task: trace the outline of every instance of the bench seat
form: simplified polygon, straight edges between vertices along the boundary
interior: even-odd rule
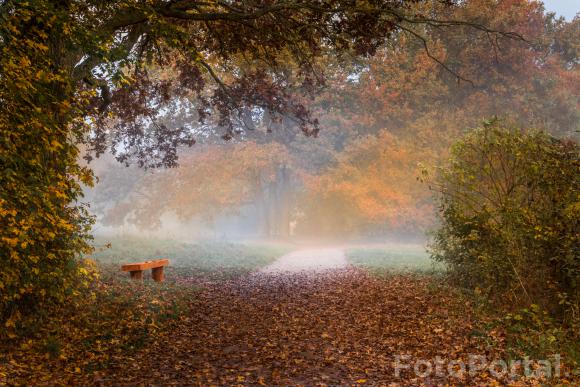
[[[164,278],[163,267],[169,264],[169,259],[161,259],[159,260],[154,260],[135,263],[127,264],[121,266],[122,271],[129,272],[132,279],[143,279],[143,271],[148,269],[152,269],[152,278],[157,282],[161,282]]]

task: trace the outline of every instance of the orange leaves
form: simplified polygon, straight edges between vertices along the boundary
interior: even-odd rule
[[[291,163],[287,148],[277,143],[260,144],[250,141],[239,143],[227,143],[207,145],[200,145],[181,157],[179,166],[173,169],[157,171],[144,176],[138,183],[137,187],[131,197],[131,202],[121,202],[113,211],[119,210],[121,206],[137,207],[135,203],[140,203],[137,218],[139,224],[154,224],[164,212],[173,213],[183,220],[188,220],[194,217],[212,218],[221,214],[238,210],[242,206],[251,203],[265,186],[275,179],[276,168]],[[138,192],[147,192],[140,196]]]
[[[419,174],[418,162],[433,162],[433,157],[428,150],[418,146],[412,141],[401,139],[385,130],[374,136],[367,136],[347,147],[339,157],[337,165],[318,177],[312,177],[307,182],[307,187],[310,191],[310,200],[319,202],[322,208],[327,208],[328,212],[324,215],[336,220],[338,215],[347,217],[354,227],[387,227],[393,230],[408,227],[425,227],[430,221],[420,214],[428,210],[424,205],[429,195],[428,188],[417,181]],[[343,209],[341,214],[334,214],[334,203],[342,203]]]

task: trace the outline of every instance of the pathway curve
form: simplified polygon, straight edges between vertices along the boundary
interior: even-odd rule
[[[310,273],[320,273],[328,270],[343,269],[347,267],[348,263],[344,253],[341,249],[335,248],[325,248],[323,249],[310,249],[294,251],[281,257],[270,265],[262,269],[260,273],[265,274],[294,273],[307,272]]]

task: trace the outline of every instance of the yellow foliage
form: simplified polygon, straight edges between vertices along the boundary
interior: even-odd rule
[[[78,148],[70,141],[84,131],[82,126],[68,129],[68,125],[78,113],[79,101],[83,93],[73,93],[69,76],[58,70],[48,54],[47,35],[42,27],[58,23],[63,27],[73,21],[45,10],[46,2],[37,2],[34,9],[21,4],[1,22],[2,50],[0,57],[0,99],[3,103],[0,107],[0,157],[2,164],[0,172],[0,261],[4,264],[0,274],[0,322],[7,322],[7,330],[0,330],[0,340],[5,335],[12,338],[21,327],[24,317],[39,307],[48,307],[68,300],[71,289],[78,289],[82,285],[78,279],[79,256],[89,248],[85,241],[91,220],[84,208],[71,205],[81,194],[79,181],[91,182],[91,174],[77,166]],[[33,16],[36,23],[26,24]]]

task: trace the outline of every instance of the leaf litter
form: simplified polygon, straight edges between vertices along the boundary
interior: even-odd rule
[[[396,377],[394,368],[395,356],[409,355],[411,359],[448,359],[468,361],[471,353],[493,358],[502,358],[501,346],[491,346],[474,333],[475,319],[471,306],[445,287],[434,284],[434,277],[400,274],[379,279],[360,269],[349,268],[325,273],[272,274],[255,274],[220,283],[209,283],[189,304],[189,311],[179,324],[135,355],[130,361],[121,358],[93,380],[104,385],[345,385],[371,384],[422,385],[454,384],[488,385],[505,381],[494,381],[487,370],[474,375],[416,377],[411,366]],[[525,381],[511,381],[516,385]]]

